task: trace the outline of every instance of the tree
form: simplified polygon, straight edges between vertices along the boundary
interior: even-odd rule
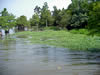
[[[26,16],[22,15],[23,16],[18,17],[16,21],[17,27],[18,25],[18,30],[24,30],[25,27],[29,26],[29,24],[27,20]]]
[[[41,9],[39,6],[36,6],[34,10],[35,14],[36,14],[40,15]]]
[[[58,26],[59,24],[60,19],[61,20],[59,13],[62,11],[60,10],[58,10],[56,6],[52,7],[54,8],[53,14],[54,22],[54,26]]]
[[[0,16],[0,28],[2,29],[6,22],[6,19],[4,17]]]
[[[31,26],[37,26],[37,32],[39,28],[39,25],[40,19],[38,14],[34,14],[30,20]]]
[[[40,17],[41,8],[38,6],[36,6],[34,10],[34,14],[30,20],[31,27],[32,26],[37,26],[37,32],[39,29]]]
[[[91,34],[97,33],[100,32],[100,2],[94,2],[90,4],[89,7],[89,16],[88,25],[88,29],[91,30]]]
[[[70,23],[71,15],[71,11],[69,10],[61,9],[63,10],[59,13],[61,20],[59,22],[59,26],[63,29],[65,29]]]
[[[48,5],[46,1],[44,4],[44,5],[41,10],[40,20],[40,24],[43,26],[47,26],[45,27],[52,25],[53,24],[53,20],[50,10],[48,9]]]
[[[70,8],[72,11],[72,16],[70,22],[70,26],[75,28],[79,28],[77,29],[81,28],[85,28],[88,22],[88,1],[86,0],[72,0],[72,4]]]
[[[4,9],[1,13],[1,16],[8,16],[9,15],[7,9],[5,7]]]
[[[1,12],[0,21],[1,28],[2,28],[9,31],[10,28],[14,27],[16,22],[15,21],[15,16],[13,14],[9,14],[6,8],[3,8],[5,9]]]

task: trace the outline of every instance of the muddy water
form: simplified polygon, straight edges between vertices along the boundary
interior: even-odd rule
[[[100,75],[100,53],[83,52],[79,51],[71,51],[67,49],[63,48],[57,48],[52,46],[40,45],[29,44],[29,41],[25,40],[21,38],[16,38],[16,40],[4,40],[0,42],[0,75]]]

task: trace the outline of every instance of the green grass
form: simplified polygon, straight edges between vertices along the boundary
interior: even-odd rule
[[[85,34],[86,35],[90,33],[87,29],[78,29],[80,30],[76,29],[78,30],[74,29],[69,31],[72,33],[77,34]]]
[[[23,38],[25,37],[25,39],[30,40],[32,43],[37,44],[54,45],[53,46],[68,48],[72,50],[83,50],[90,51],[88,50],[93,51],[100,51],[99,48],[100,50],[100,37],[94,36],[95,37],[84,35],[86,34],[74,34],[70,32],[66,31],[59,31],[45,30],[47,31],[35,32],[26,31],[22,32],[19,32],[15,34],[17,37],[21,37],[22,38],[21,36],[25,36]]]

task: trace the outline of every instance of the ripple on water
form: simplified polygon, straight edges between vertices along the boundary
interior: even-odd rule
[[[16,41],[10,41],[12,42],[5,41],[8,43],[4,44],[3,42],[0,42],[0,75],[67,75],[65,74],[70,75],[100,75],[100,53],[85,52],[79,51],[71,51],[65,48],[57,48],[53,46],[43,45],[39,45],[29,44],[29,40],[27,43],[27,40],[23,40],[19,38],[20,39],[16,39]]]

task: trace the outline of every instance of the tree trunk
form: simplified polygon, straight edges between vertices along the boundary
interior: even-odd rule
[[[46,20],[46,27],[48,27],[47,18]]]
[[[37,32],[39,29],[39,25],[37,23]]]

